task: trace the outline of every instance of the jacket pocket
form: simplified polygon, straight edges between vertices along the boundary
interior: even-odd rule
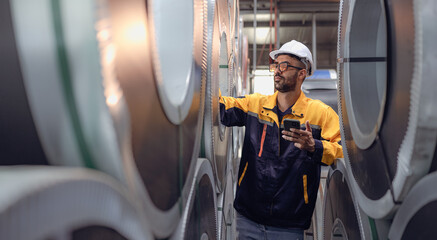
[[[248,162],[247,161],[244,169],[240,177],[238,183],[238,185],[239,187],[243,179],[246,172],[248,166]]]
[[[303,175],[303,191],[305,204],[308,204],[308,198],[307,183],[307,175]]]
[[[259,157],[261,157],[263,150],[264,143],[266,135],[267,124],[264,124],[263,129],[263,130],[260,146],[260,150],[258,156]]]

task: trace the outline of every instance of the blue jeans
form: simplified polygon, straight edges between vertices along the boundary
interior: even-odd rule
[[[237,212],[237,221],[236,225],[238,234],[238,239],[241,240],[303,240],[304,230],[302,229],[292,229],[273,227],[259,224],[250,220]]]

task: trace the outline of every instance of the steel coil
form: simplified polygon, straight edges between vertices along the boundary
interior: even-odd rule
[[[335,166],[330,169],[327,178],[324,199],[323,230],[324,239],[370,239],[370,230],[369,223],[367,218],[358,205],[358,203],[354,198],[348,178],[345,164],[340,160],[338,160]]]
[[[228,24],[227,9],[226,0],[218,1],[210,0],[208,3],[208,44],[207,67],[206,99],[205,104],[204,132],[205,148],[206,158],[210,160],[214,170],[215,182],[219,193],[223,190],[224,180],[227,161],[228,141],[231,141],[230,128],[226,128],[220,121],[219,104],[219,91],[224,96],[230,96],[231,84],[229,77],[229,35],[227,34]]]
[[[235,239],[236,237],[236,217],[235,219],[236,214],[233,205],[235,195],[234,194],[234,186],[236,183],[235,177],[234,179],[234,174],[232,169],[230,169],[227,174],[226,179],[226,185],[224,191],[223,208],[223,215],[224,223],[226,224],[224,233],[223,231],[222,234],[222,238],[220,239]]]
[[[217,223],[218,239],[234,239],[234,234],[236,230],[235,225],[235,217],[233,205],[234,197],[234,187],[237,178],[233,171],[234,171],[234,168],[238,167],[239,161],[235,158],[234,151],[233,131],[232,133],[232,141],[228,141],[228,145],[227,162],[225,177],[223,185],[223,192],[218,193],[217,202]]]
[[[304,232],[305,236],[312,236],[314,240],[315,239],[323,239],[323,217],[325,209],[323,209],[326,191],[326,180],[328,175],[329,167],[325,166],[322,166],[321,169],[320,177],[320,181],[317,198],[315,205],[310,227]]]
[[[0,167],[0,239],[7,239],[77,239],[81,236],[87,239],[98,239],[94,234],[99,233],[104,234],[110,239],[116,239],[116,237],[122,237],[126,239],[153,239],[146,218],[141,212],[138,202],[132,198],[126,188],[117,181],[105,174],[95,171],[78,168],[36,166],[32,167]]]
[[[56,165],[83,166],[101,170],[115,177],[121,181],[126,182],[119,149],[118,139],[111,112],[107,105],[108,99],[106,94],[114,74],[112,66],[106,59],[111,50],[109,45],[99,45],[98,36],[100,31],[106,31],[108,27],[99,23],[107,21],[107,5],[105,1],[36,1],[30,2],[21,0],[11,1],[10,8],[20,65],[22,80],[26,93],[18,102],[28,101],[32,118],[39,139],[24,147],[28,149],[43,149],[46,157],[45,162]],[[33,130],[26,128],[29,133],[29,138],[33,136]],[[27,164],[36,162],[30,156]],[[20,138],[20,134],[15,134],[12,139]],[[20,160],[10,164],[19,164]],[[77,19],[79,13],[82,17]],[[23,145],[15,143],[18,147]],[[11,155],[9,159],[15,158]],[[11,120],[16,116],[12,115]],[[16,81],[21,82],[20,78]]]
[[[186,205],[194,174],[194,168],[199,152],[203,114],[205,75],[201,73],[206,69],[206,35],[202,27],[198,28],[193,26],[206,26],[206,4],[203,0],[190,1],[115,1],[111,2],[111,22],[113,26],[114,42],[117,49],[115,60],[116,73],[128,108],[127,124],[123,146],[127,148],[124,157],[132,188],[142,199],[147,216],[151,219],[151,227],[158,238],[168,237],[177,227],[180,217],[180,207]],[[179,39],[183,43],[174,43]],[[175,11],[182,14],[174,14]]]
[[[1,149],[0,165],[33,164],[75,166],[95,169],[105,173],[78,168],[29,168],[9,171],[16,176],[1,173],[2,183],[16,181],[16,185],[0,186],[0,239],[14,239],[69,238],[74,239],[102,237],[125,239],[194,239],[217,239],[217,220],[216,195],[221,192],[224,197],[222,204],[224,226],[228,236],[235,228],[232,204],[235,184],[234,177],[240,142],[238,138],[232,139],[232,129],[221,126],[218,100],[219,92],[226,96],[236,96],[239,65],[236,47],[236,19],[239,1],[215,0],[182,1],[178,0],[142,0],[120,1],[115,0],[77,1],[60,0],[44,1],[9,0],[0,3],[0,13],[7,18],[0,26],[5,35],[5,43],[0,49],[11,55],[1,56],[0,77],[8,80],[1,83],[1,94],[10,92],[8,101],[0,101],[0,110],[6,114],[0,117],[0,127],[6,130],[5,137],[7,149]],[[206,159],[198,159],[203,129],[204,133]],[[45,214],[49,214],[47,222],[35,223]],[[60,212],[51,215],[50,204]],[[7,216],[12,216],[14,220],[7,223]],[[237,129],[234,136],[242,138]],[[17,229],[27,229],[20,234]],[[18,194],[8,197],[9,192]],[[79,223],[79,218],[86,222]]]
[[[392,223],[388,237],[390,239],[396,240],[401,239],[407,240],[408,239],[436,239],[437,235],[437,230],[434,223],[437,221],[437,194],[435,190],[435,184],[437,180],[437,173],[432,173],[421,179],[412,189],[406,197],[401,206],[396,213]]]
[[[237,15],[236,16],[236,11],[238,7],[237,4],[240,3],[236,0],[227,0],[229,21],[229,36],[230,36],[234,37],[236,28],[235,27],[235,22]],[[232,44],[235,44],[235,42],[233,39]],[[234,47],[233,45],[232,47]]]
[[[247,94],[251,93],[251,86],[249,78],[249,61],[250,63],[249,56],[249,49],[248,40],[247,36],[243,36],[242,41],[241,65],[242,69],[242,94]]]
[[[197,161],[195,174],[193,183],[191,187],[187,205],[183,212],[180,224],[171,239],[217,239],[217,201],[215,191],[213,171],[210,162],[206,159],[201,158]]]
[[[342,140],[345,144],[343,149],[349,171],[352,188],[363,210],[372,218],[384,218],[392,216],[396,208],[396,202],[400,202],[415,183],[429,171],[435,150],[437,133],[437,111],[429,111],[437,100],[435,94],[437,87],[433,79],[436,69],[430,66],[437,61],[431,39],[435,38],[436,30],[431,26],[432,16],[424,9],[435,9],[435,3],[430,0],[428,5],[415,0],[389,1],[374,0],[370,1],[354,0],[341,2],[341,12],[339,24],[338,59],[339,87],[339,110],[341,121]]]
[[[0,129],[2,138],[0,140],[0,156],[0,165],[29,164],[41,164],[45,165],[49,164],[47,156],[43,148],[43,144],[39,138],[32,114],[31,107],[27,96],[23,73],[20,63],[20,58],[15,34],[17,31],[13,26],[13,13],[11,9],[10,1],[0,1],[0,15],[4,17],[0,24],[0,28],[2,32],[2,44],[0,44],[0,50],[3,54],[0,55],[0,95],[2,99],[0,102]]]

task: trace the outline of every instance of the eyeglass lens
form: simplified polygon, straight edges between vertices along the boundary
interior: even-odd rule
[[[270,72],[274,72],[275,70],[278,66],[279,64],[279,70],[282,72],[286,70],[287,70],[288,66],[288,63],[284,62],[278,64],[276,63],[270,64]]]

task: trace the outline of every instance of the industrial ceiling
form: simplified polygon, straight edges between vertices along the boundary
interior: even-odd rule
[[[337,30],[338,24],[339,0],[255,0],[240,0],[240,15],[243,22],[243,33],[247,36],[249,44],[249,56],[251,60],[251,69],[253,69],[254,55],[254,42],[256,42],[256,69],[266,69],[269,63],[268,52],[272,49],[276,49],[283,44],[293,39],[297,40],[305,44],[312,50],[315,60],[317,69],[336,69]],[[253,30],[256,25],[256,32]],[[254,8],[255,2],[257,7]]]

